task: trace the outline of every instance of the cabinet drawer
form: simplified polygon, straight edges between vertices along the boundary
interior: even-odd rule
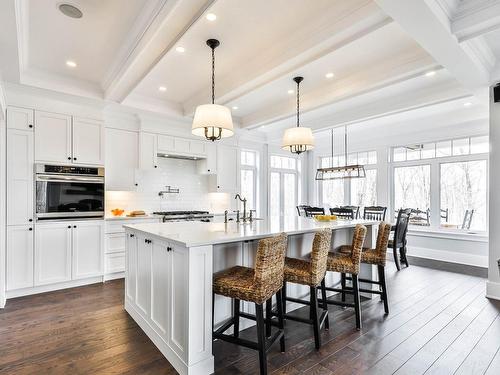
[[[108,273],[121,272],[125,271],[125,254],[123,251],[122,253],[106,254],[105,255],[105,273]]]
[[[108,233],[107,235],[106,233],[105,253],[108,254],[122,252],[125,250],[125,234],[123,233]]]

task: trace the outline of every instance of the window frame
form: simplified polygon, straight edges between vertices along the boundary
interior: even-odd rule
[[[425,165],[430,165],[430,207],[431,215],[430,220],[431,224],[427,227],[410,226],[408,230],[418,232],[427,232],[453,234],[464,236],[487,236],[489,232],[489,153],[479,153],[463,155],[447,156],[442,156],[424,159],[407,161],[392,161],[392,150],[401,146],[391,147],[390,153],[391,157],[389,178],[390,180],[389,186],[390,194],[391,215],[395,212],[395,168]],[[486,161],[487,176],[486,177],[486,231],[468,230],[441,227],[441,218],[440,214],[441,204],[441,165],[451,163],[466,162],[469,161]],[[392,221],[394,216],[388,216]],[[435,143],[441,142],[437,140]],[[477,136],[471,136],[470,138]]]
[[[295,206],[297,206],[302,198],[300,197],[301,191],[301,179],[302,169],[301,160],[299,156],[289,155],[285,155],[278,153],[269,153],[268,160],[268,189],[269,193],[268,200],[268,216],[271,212],[271,201],[270,197],[271,187],[271,174],[274,172],[280,174],[280,200],[279,204],[280,210],[280,216],[284,216],[284,174],[295,174],[295,195],[296,199]],[[282,157],[295,159],[295,168],[277,168],[271,166],[271,160],[273,156],[278,157]]]
[[[255,150],[249,149],[240,149],[240,182],[241,180],[241,175],[243,170],[248,170],[253,171],[254,178],[253,179],[253,189],[254,195],[252,198],[255,203],[256,216],[260,214],[260,205],[259,196],[260,196],[258,188],[259,186],[259,152]],[[249,152],[254,154],[254,165],[241,164],[241,154],[244,152]]]

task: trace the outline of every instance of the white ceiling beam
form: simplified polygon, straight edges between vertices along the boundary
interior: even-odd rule
[[[372,1],[356,0],[357,4],[353,10],[353,2],[346,2],[344,11],[339,13],[336,19],[315,20],[314,28],[310,30],[310,35],[300,35],[300,43],[296,43],[298,38],[291,34],[283,43],[265,51],[261,51],[252,59],[241,65],[228,75],[218,78],[217,87],[217,103],[226,104],[239,98],[260,87],[264,86],[289,74],[312,62],[317,60],[383,27],[392,22]],[[193,115],[196,106],[206,101],[207,86],[183,103],[185,116]]]
[[[103,84],[106,99],[118,102],[122,102],[138,84],[153,68],[168,51],[174,47],[177,42],[186,32],[216,0],[151,0],[148,8],[139,20],[131,34],[126,45],[119,55],[119,60],[114,63]]]
[[[402,82],[414,78],[439,67],[423,50],[418,49],[388,60],[385,64],[378,64],[352,75],[336,81],[334,86],[326,85],[301,95],[301,112],[305,113],[336,102],[357,96]],[[242,127],[253,128],[269,124],[295,116],[295,106],[287,100],[279,104],[274,105],[242,118]]]
[[[353,124],[380,118],[387,116],[454,101],[461,100],[472,96],[465,90],[453,79],[449,79],[437,85],[433,85],[414,90],[397,91],[398,93],[391,96],[381,95],[382,99],[376,100],[364,100],[363,105],[356,105],[355,111],[351,106],[339,111],[335,109],[335,103],[308,113],[303,115],[303,122],[308,124],[315,132],[334,127]],[[279,139],[282,135],[283,131],[282,127],[276,127],[276,130],[268,131],[268,140],[274,140]],[[375,92],[367,94],[370,98],[379,96]]]
[[[456,36],[460,42],[475,38],[496,29],[500,28],[500,0],[470,0],[468,1],[463,1],[454,15],[451,24],[451,30]]]
[[[435,8],[428,5],[427,1],[403,0],[375,0],[378,5],[390,16],[424,48],[436,61],[445,68],[466,88],[474,92],[479,90],[489,84],[489,72],[485,67],[481,65],[477,59],[470,55],[464,50],[450,30],[442,21],[442,18],[434,13]]]
[[[0,23],[1,27],[0,38],[0,49],[2,52],[0,59],[0,70],[3,80],[19,83],[20,81],[20,57],[18,49],[18,29],[17,10],[16,8],[18,4],[15,0],[4,0],[0,2]]]

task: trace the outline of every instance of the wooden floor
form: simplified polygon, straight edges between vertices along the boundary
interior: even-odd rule
[[[286,325],[287,351],[282,355],[276,346],[269,354],[268,365],[272,374],[456,374],[500,374],[500,304],[484,298],[485,279],[413,266],[396,273],[391,263],[388,271],[390,314],[384,317],[382,306],[378,298],[364,301],[362,306],[363,328],[360,332],[354,329],[354,318],[352,310],[331,307],[330,331],[323,331],[323,345],[320,351],[315,351],[311,327],[290,321]],[[114,281],[106,283],[10,300],[4,310],[0,310],[0,374],[175,374],[174,370],[123,309],[123,281]],[[217,341],[214,346],[216,374],[258,374],[258,365],[256,352]],[[253,328],[242,333],[246,337],[254,337]]]

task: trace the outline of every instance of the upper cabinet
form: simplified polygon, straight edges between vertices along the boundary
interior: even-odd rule
[[[71,130],[72,116],[39,111],[35,111],[35,160],[43,162],[70,163],[73,161],[71,144],[72,140]]]
[[[238,148],[231,146],[217,145],[217,168],[216,175],[211,178],[211,190],[215,192],[221,192],[232,193],[238,191],[239,169],[238,157],[239,155]]]
[[[66,115],[40,111],[35,111],[35,160],[41,162],[67,163],[97,165],[104,165],[104,128],[101,122],[97,121],[78,118]]]
[[[106,130],[106,150],[105,175],[106,190],[129,191],[135,190],[136,185],[135,176],[135,171],[138,167],[138,159],[139,137],[138,132],[108,128]]]
[[[157,162],[157,155],[158,137],[156,134],[148,133],[141,132],[139,139],[140,139],[139,150],[139,169],[153,169],[158,167]]]
[[[33,131],[34,117],[34,110],[30,109],[9,106],[7,109],[7,128],[12,129],[24,130]]]
[[[104,165],[104,152],[105,148],[104,141],[104,125],[99,121],[73,117],[72,132],[73,161],[76,163],[98,165]]]

